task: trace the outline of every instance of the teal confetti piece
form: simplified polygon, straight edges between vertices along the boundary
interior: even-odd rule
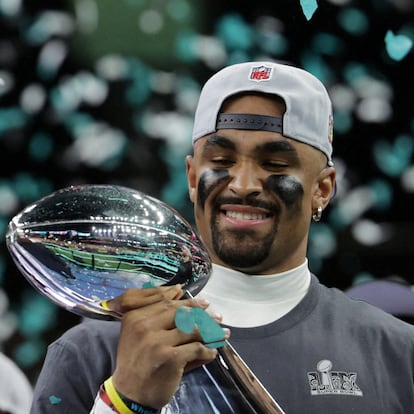
[[[372,181],[369,186],[371,190],[374,197],[373,206],[377,211],[385,211],[391,207],[393,199],[393,190],[390,184],[386,181],[381,179],[377,179]]]
[[[195,325],[195,321],[193,317],[191,312],[191,308],[183,307],[181,307],[177,309],[175,316],[175,324],[178,329],[184,333],[189,334],[194,331]]]
[[[36,132],[31,138],[28,146],[28,150],[31,158],[35,161],[41,162],[46,160],[52,155],[54,146],[53,138],[48,134],[40,132]]]
[[[151,280],[146,282],[145,282],[142,287],[145,289],[148,288],[156,287],[158,285],[155,283],[156,282]]]
[[[51,395],[49,398],[50,403],[53,405],[60,404],[62,401],[62,399],[54,395]]]
[[[317,10],[318,6],[317,1],[315,0],[301,0],[300,3],[304,14],[307,20],[309,21],[312,17],[315,11]]]
[[[216,343],[223,340],[225,333],[223,329],[217,322],[212,319],[204,309],[198,308],[193,308],[192,311],[196,324],[204,342],[209,346],[216,347]]]
[[[223,340],[225,333],[222,327],[210,317],[204,309],[196,308],[181,307],[176,311],[175,320],[175,324],[178,329],[184,333],[189,334],[197,327],[206,346],[213,348],[217,348],[227,344]]]
[[[338,19],[340,26],[350,33],[354,35],[360,35],[364,34],[368,31],[369,27],[369,20],[365,13],[361,10],[356,8],[344,8],[338,15]]]
[[[407,169],[410,164],[411,158],[414,153],[414,148],[413,137],[410,135],[402,134],[397,137],[394,143],[390,143],[383,139],[379,140],[374,143],[373,150],[375,160],[378,168],[391,177],[397,177],[403,173]]]
[[[413,41],[408,37],[404,35],[395,35],[392,31],[388,30],[385,37],[385,43],[387,52],[390,57],[395,60],[398,61],[402,60],[410,51],[413,45]]]
[[[224,16],[220,19],[217,25],[217,36],[224,44],[228,50],[247,50],[253,45],[253,31],[247,22],[238,13],[232,13]]]
[[[42,339],[33,338],[25,341],[17,346],[13,353],[13,356],[20,366],[27,368],[32,367],[41,360],[47,347],[47,345]]]
[[[9,107],[0,109],[0,135],[10,130],[22,128],[27,123],[28,119],[27,115],[21,108],[17,107]]]

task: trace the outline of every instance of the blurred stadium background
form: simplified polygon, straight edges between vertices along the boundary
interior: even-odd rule
[[[412,0],[322,0],[318,1],[278,0],[254,3],[246,2],[208,0],[0,0],[0,234],[0,287],[4,294],[0,296],[0,348],[21,367],[31,381],[35,380],[48,343],[78,321],[77,317],[56,307],[33,290],[11,261],[4,240],[9,220],[28,204],[60,188],[79,183],[110,183],[128,186],[162,199],[192,221],[192,209],[187,197],[183,157],[191,150],[190,140],[193,114],[201,84],[214,72],[226,64],[259,59],[276,59],[292,63],[310,71],[326,84],[333,100],[335,116],[334,148],[338,179],[338,193],[319,224],[312,226],[309,256],[311,269],[325,284],[343,289],[364,280],[398,276],[413,285],[414,229],[414,133],[413,92],[414,54],[409,47],[414,38],[414,4]]]

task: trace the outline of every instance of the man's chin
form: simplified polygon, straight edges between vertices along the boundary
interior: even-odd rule
[[[252,247],[248,249],[239,249],[241,248],[233,249],[220,249],[217,251],[217,255],[220,260],[228,266],[238,270],[242,271],[254,268],[259,265],[267,258],[268,254],[258,250],[256,244],[256,247]]]
[[[271,243],[271,238],[262,236],[260,237],[254,232],[242,232],[226,230],[222,230],[219,234],[217,231],[213,235],[213,247],[216,255],[222,262],[231,267],[238,270],[248,269],[256,267],[268,257]]]

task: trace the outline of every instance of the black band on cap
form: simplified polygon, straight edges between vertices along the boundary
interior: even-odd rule
[[[261,130],[275,132],[282,132],[282,126],[283,122],[281,118],[271,116],[250,114],[240,114],[220,113],[217,118],[216,129],[233,129],[256,130]]]

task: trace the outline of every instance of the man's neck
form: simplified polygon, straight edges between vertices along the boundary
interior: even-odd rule
[[[288,271],[271,275],[249,275],[218,265],[213,265],[213,271],[210,279],[200,295],[210,301],[210,309],[222,314],[224,324],[235,327],[253,327],[267,324],[276,320],[283,316],[296,306],[307,293],[311,280],[307,259],[302,265]]]

